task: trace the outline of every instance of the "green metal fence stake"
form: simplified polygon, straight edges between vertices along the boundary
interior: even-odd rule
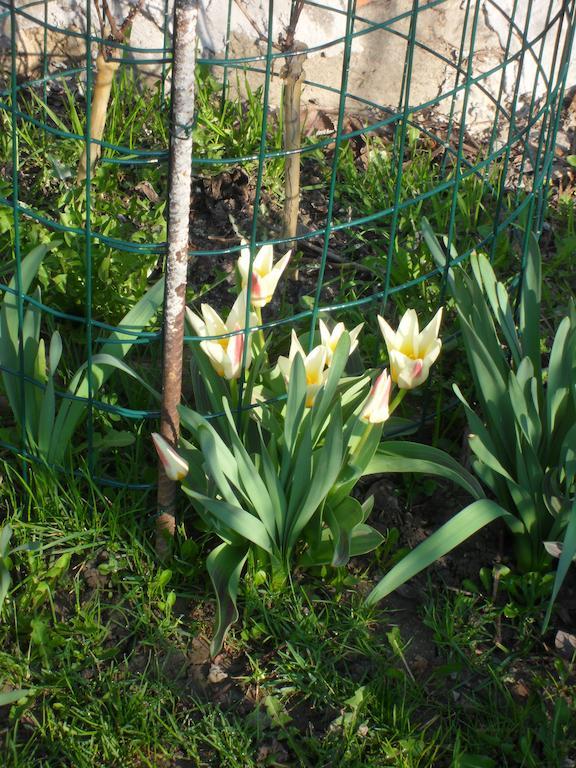
[[[173,60],[170,165],[170,178],[168,198],[168,248],[166,262],[166,281],[164,307],[163,383],[160,434],[175,447],[179,434],[179,420],[178,407],[181,395],[184,316],[186,293],[190,206],[191,202],[192,132],[194,114],[196,37],[198,10],[197,0],[176,0],[174,14],[174,56]],[[156,549],[160,555],[166,553],[170,537],[174,535],[176,484],[168,478],[160,465],[159,470]]]

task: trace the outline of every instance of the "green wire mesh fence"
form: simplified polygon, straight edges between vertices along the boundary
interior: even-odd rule
[[[382,2],[258,2],[224,0],[199,6],[188,303],[230,307],[234,263],[244,236],[253,253],[269,242],[281,253],[292,243],[296,250],[283,289],[264,313],[263,326],[274,329],[280,348],[292,327],[313,332],[319,316],[366,323],[364,354],[371,364],[381,360],[375,318],[416,304],[429,317],[445,300],[444,279],[421,237],[420,220],[426,215],[452,259],[464,262],[474,249],[483,249],[509,274],[520,271],[530,232],[541,230],[576,20],[576,1],[446,0]],[[138,476],[140,488],[155,482],[146,440],[160,405],[148,388],[159,389],[162,327],[162,259],[165,252],[170,124],[172,4],[165,0],[143,4],[20,2],[0,0],[0,245],[3,313],[0,319],[0,363],[5,394],[20,410],[17,427],[3,409],[0,445],[32,459],[40,454],[53,465],[63,465],[68,443],[96,477],[121,486],[127,476]],[[296,60],[303,67],[298,146],[285,146],[286,101],[279,95]],[[99,55],[111,69],[111,93],[103,136],[89,141]],[[288,233],[283,219],[288,161],[300,156],[298,228]],[[424,394],[416,421],[424,421],[439,405]],[[55,392],[55,414],[44,404],[46,391]],[[139,378],[126,374],[124,356]],[[86,152],[85,179],[77,170]],[[184,398],[192,396],[185,381]]]

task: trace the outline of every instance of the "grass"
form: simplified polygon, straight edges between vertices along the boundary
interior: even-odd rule
[[[564,766],[576,750],[571,724],[576,714],[574,665],[544,653],[534,634],[519,645],[518,622],[480,592],[429,585],[417,605],[400,599],[382,610],[367,612],[360,599],[374,577],[370,563],[340,575],[329,572],[274,593],[252,572],[241,600],[241,619],[223,653],[211,663],[206,652],[212,617],[211,599],[201,563],[202,535],[190,528],[187,540],[182,528],[176,557],[166,567],[158,563],[147,542],[153,498],[126,492],[104,493],[83,479],[65,483],[40,470],[26,484],[6,465],[0,492],[3,518],[14,528],[13,545],[37,544],[12,556],[12,587],[0,623],[0,676],[3,693],[16,688],[30,692],[19,701],[0,708],[0,735],[6,768],[116,766],[312,766],[446,766],[506,768],[510,766]]]

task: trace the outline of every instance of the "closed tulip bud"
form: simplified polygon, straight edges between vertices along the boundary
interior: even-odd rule
[[[181,481],[188,475],[189,468],[188,462],[180,456],[174,448],[158,433],[152,433],[152,438],[157,452],[167,477],[171,480],[176,481]]]
[[[375,380],[371,388],[369,396],[360,416],[362,420],[372,424],[382,423],[388,420],[390,414],[389,409],[389,404],[392,382],[387,370],[385,369]]]

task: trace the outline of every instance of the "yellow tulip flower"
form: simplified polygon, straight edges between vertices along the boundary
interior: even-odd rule
[[[383,318],[378,317],[379,324],[386,343],[389,357],[392,381],[401,389],[411,390],[423,383],[428,377],[430,368],[437,358],[440,352],[442,343],[438,337],[442,314],[442,308],[438,311],[430,323],[420,333],[417,313],[412,309],[408,309],[403,316],[395,333]]]
[[[327,355],[326,348],[322,345],[316,346],[307,356],[305,353],[298,339],[294,330],[292,330],[291,345],[288,359],[282,356],[278,358],[278,364],[280,371],[284,378],[287,386],[289,385],[290,374],[292,363],[296,355],[300,355],[304,363],[307,387],[306,394],[306,407],[312,407],[317,393],[320,388],[325,382],[326,374],[325,368],[327,359]]]
[[[195,314],[187,307],[187,314],[188,320],[197,335],[201,337],[206,336],[221,337],[200,342],[200,346],[208,358],[212,366],[217,373],[228,380],[240,378],[244,350],[245,334],[240,332],[232,336],[223,336],[232,332],[241,330],[245,328],[246,296],[244,290],[238,296],[225,323],[209,304],[201,304],[202,318]],[[256,326],[258,321],[254,313],[250,313],[249,326]],[[246,368],[251,362],[250,346],[248,346],[246,357]]]
[[[251,283],[251,302],[254,307],[261,308],[268,304],[271,300],[280,278],[288,263],[292,252],[288,251],[274,266],[273,261],[273,245],[265,245],[259,251],[253,260]],[[243,241],[243,246],[238,262],[238,267],[241,277],[243,290],[247,287],[250,263],[250,250],[245,241]]]

